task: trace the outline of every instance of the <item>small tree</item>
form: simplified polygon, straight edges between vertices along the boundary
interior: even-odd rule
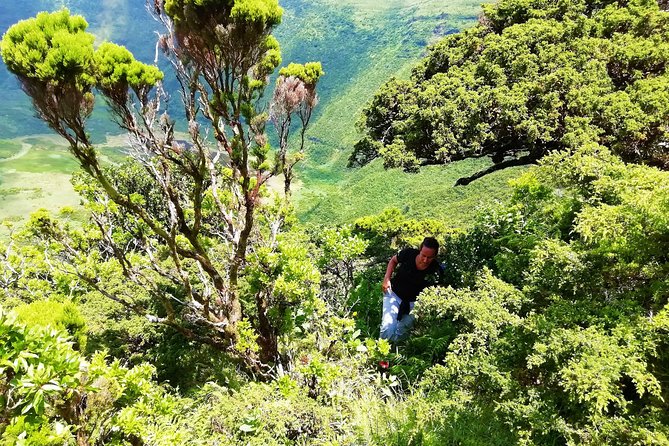
[[[319,100],[315,90],[318,80],[324,73],[320,63],[312,62],[305,65],[292,63],[286,67],[281,69],[270,109],[270,116],[279,134],[279,150],[277,154],[276,166],[284,176],[284,192],[286,196],[290,196],[290,188],[293,177],[293,167],[304,157],[305,132],[311,118],[312,112]],[[293,115],[297,115],[301,124],[299,148],[292,157],[288,155],[287,150]]]
[[[78,179],[78,188],[89,204],[93,219],[102,236],[98,244],[104,258],[117,261],[126,277],[150,293],[160,309],[156,314],[124,297],[109,295],[139,313],[174,327],[185,335],[240,355],[252,369],[259,372],[277,356],[276,336],[267,318],[268,306],[260,292],[255,302],[241,303],[240,282],[249,249],[274,246],[286,212],[282,204],[272,207],[262,204],[268,179],[284,172],[287,196],[295,160],[286,161],[288,128],[280,128],[281,143],[274,163],[265,130],[268,117],[260,102],[270,75],[281,62],[279,44],[270,32],[281,22],[282,11],[276,0],[158,0],[148,5],[157,20],[166,26],[166,33],[159,37],[158,45],[174,70],[187,122],[187,135],[181,136],[166,109],[169,97],[160,84],[164,74],[156,67],[138,62],[126,48],[105,41],[96,50],[84,19],[62,10],[17,23],[2,37],[2,56],[9,70],[15,74],[32,101],[38,116],[66,140],[90,181]],[[95,91],[104,97],[118,126],[128,134],[133,161],[123,169],[103,165],[85,127],[95,102]],[[272,108],[284,110],[289,126],[291,113],[299,113],[303,135],[316,100],[315,85],[322,72],[319,64],[291,65],[279,80],[279,88],[289,81],[305,86],[297,108],[283,103],[287,95],[276,94]],[[73,243],[56,225],[46,219],[38,226],[61,243],[61,257],[74,263],[88,252],[85,245]],[[260,351],[239,348],[241,323],[253,316],[253,332]],[[78,269],[77,275],[95,289],[107,292],[94,273]]]

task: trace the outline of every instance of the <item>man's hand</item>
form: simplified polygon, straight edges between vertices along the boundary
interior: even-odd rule
[[[390,280],[384,280],[382,283],[382,289],[383,293],[384,293],[388,292],[391,288],[391,285]]]
[[[391,284],[390,279],[394,270],[398,263],[397,255],[394,255],[389,261],[384,278],[382,285],[382,290],[384,294],[391,289]]]

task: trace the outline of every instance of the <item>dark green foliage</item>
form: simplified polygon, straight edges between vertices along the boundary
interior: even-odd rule
[[[485,223],[476,225],[468,231],[457,231],[447,235],[440,249],[440,259],[444,268],[444,283],[457,288],[464,286],[470,286],[474,284],[477,272],[485,266],[492,267],[492,259],[499,251],[493,242],[494,235]]]
[[[572,0],[560,2],[506,0],[484,7],[485,13],[477,26],[445,38],[431,47],[428,55],[414,70],[410,81],[390,79],[365,110],[366,136],[357,146],[350,160],[352,164],[365,163],[376,157],[383,157],[385,167],[400,167],[412,171],[425,164],[440,164],[473,157],[490,156],[495,165],[483,173],[506,167],[534,162],[552,150],[573,149],[589,141],[603,144],[628,161],[645,162],[667,167],[667,119],[669,115],[669,90],[667,80],[669,14],[654,1],[636,0],[629,2]],[[466,184],[480,175],[476,174],[460,182]]]
[[[447,352],[423,373],[419,393],[411,398],[418,405],[432,405],[444,420],[465,413],[486,414],[491,408],[517,435],[516,441],[525,444],[667,444],[666,366],[661,365],[666,355],[667,312],[669,307],[667,207],[668,174],[646,167],[627,165],[601,147],[590,146],[570,154],[549,155],[540,166],[514,182],[515,194],[510,204],[483,219],[475,230],[487,235],[480,240],[488,245],[478,256],[465,256],[463,265],[488,265],[471,288],[426,289],[417,304],[418,330],[434,342],[443,336],[435,327],[454,331]]]

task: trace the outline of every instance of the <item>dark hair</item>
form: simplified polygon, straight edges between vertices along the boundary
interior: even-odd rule
[[[423,241],[420,246],[420,248],[427,247],[425,248],[433,249],[436,251],[440,250],[439,249],[439,243],[435,238],[431,237],[425,237]]]

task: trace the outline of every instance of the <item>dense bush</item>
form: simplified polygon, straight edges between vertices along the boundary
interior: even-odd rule
[[[627,165],[603,148],[594,146],[581,149],[572,156],[562,153],[551,155],[538,167],[514,182],[514,200],[493,215],[484,216],[476,231],[486,231],[490,246],[478,260],[492,266],[483,270],[471,287],[430,289],[423,294],[417,306],[418,332],[436,340],[439,327],[450,327],[447,349],[422,376],[418,391],[410,399],[427,414],[418,420],[434,430],[453,433],[448,423],[466,413],[473,423],[486,421],[492,411],[514,434],[513,443],[527,444],[667,444],[669,432],[666,379],[669,323],[669,259],[666,254],[669,250],[669,174],[647,167]],[[472,259],[464,257],[463,264],[472,264]]]
[[[44,445],[105,444],[136,444],[138,439],[151,443],[151,436],[157,436],[155,444],[172,444],[174,440],[160,442],[159,438],[175,438],[178,432],[170,426],[178,404],[184,404],[152,382],[154,368],[146,364],[130,369],[122,367],[118,361],[108,365],[103,354],[96,354],[89,363],[76,351],[65,333],[54,328],[36,326],[29,328],[17,322],[15,314],[0,311],[0,439],[3,445]],[[143,417],[150,419],[147,424],[153,426],[163,424],[148,435],[140,428]]]
[[[30,326],[50,326],[59,330],[66,331],[75,341],[74,347],[80,351],[84,351],[86,346],[86,326],[85,321],[78,307],[72,302],[60,302],[49,300],[40,300],[34,302],[16,307],[15,310],[20,321]]]

